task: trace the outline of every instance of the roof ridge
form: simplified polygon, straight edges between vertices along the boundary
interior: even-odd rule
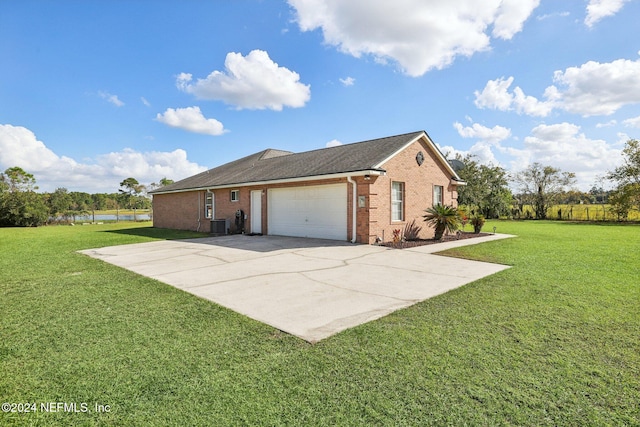
[[[343,147],[344,146],[348,146],[357,144],[366,143],[377,141],[383,141],[381,140],[396,138],[416,134],[427,133],[423,131],[416,131],[395,135],[383,137],[359,141],[346,143],[339,145],[331,147],[326,147],[308,151],[309,152],[313,151],[324,150]]]
[[[275,158],[286,156],[284,155],[268,156],[264,155],[271,150],[288,153],[285,155],[290,155],[296,157],[307,155],[318,152],[325,152],[348,149],[355,145],[366,143],[370,143],[379,142],[384,140],[405,137],[412,135],[426,134],[426,131],[422,130],[420,131],[415,131],[396,135],[377,138],[347,143],[331,147],[318,148],[310,150],[298,152],[292,152],[287,150],[269,149],[263,150],[262,152],[256,153],[254,155],[262,153],[257,160],[259,161],[277,159]]]
[[[269,148],[262,151],[260,156],[259,156],[258,160],[262,160],[267,159],[284,156],[292,154],[296,154],[295,153],[287,150]]]
[[[356,144],[367,143],[378,141],[406,136],[410,135],[426,134],[426,131],[420,130],[421,131],[416,131],[389,136],[353,142],[344,143],[336,146],[319,148],[314,149],[305,151],[297,152],[293,152],[285,150],[277,150],[280,151],[286,151],[291,154],[297,155],[298,154],[303,154],[326,150],[339,149],[342,147],[356,145]]]

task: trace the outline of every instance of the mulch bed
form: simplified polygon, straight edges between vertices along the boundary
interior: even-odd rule
[[[391,242],[386,242],[379,244],[382,246],[398,249],[411,248],[419,246],[441,243],[474,238],[486,236],[490,235],[492,233],[478,233],[478,234],[470,232],[461,232],[457,234],[448,235],[444,236],[441,240],[427,239],[421,239],[413,241]]]

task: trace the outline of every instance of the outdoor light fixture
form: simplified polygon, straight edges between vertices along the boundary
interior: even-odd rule
[[[368,181],[369,179],[370,181],[370,176],[371,175],[368,174],[364,175],[364,179]]]

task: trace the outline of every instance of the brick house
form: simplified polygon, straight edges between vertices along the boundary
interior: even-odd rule
[[[426,133],[420,131],[411,133],[299,153],[268,149],[217,167],[153,191],[153,219],[155,227],[224,233],[236,232],[322,238],[367,243],[391,240],[394,229],[402,229],[413,220],[422,228],[420,238],[433,237],[433,229],[425,226],[422,219],[425,209],[436,204],[457,205],[457,187],[465,184]]]

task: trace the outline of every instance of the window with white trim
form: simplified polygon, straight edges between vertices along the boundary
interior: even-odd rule
[[[231,200],[232,202],[236,202],[239,201],[239,194],[240,196],[239,190],[231,190]]]
[[[404,221],[404,182],[392,182],[391,187],[391,217],[392,221]]]
[[[205,217],[211,219],[213,218],[213,193],[211,192],[206,192],[205,195]]]
[[[433,205],[435,206],[444,204],[443,202],[444,186],[434,185],[433,188]]]

